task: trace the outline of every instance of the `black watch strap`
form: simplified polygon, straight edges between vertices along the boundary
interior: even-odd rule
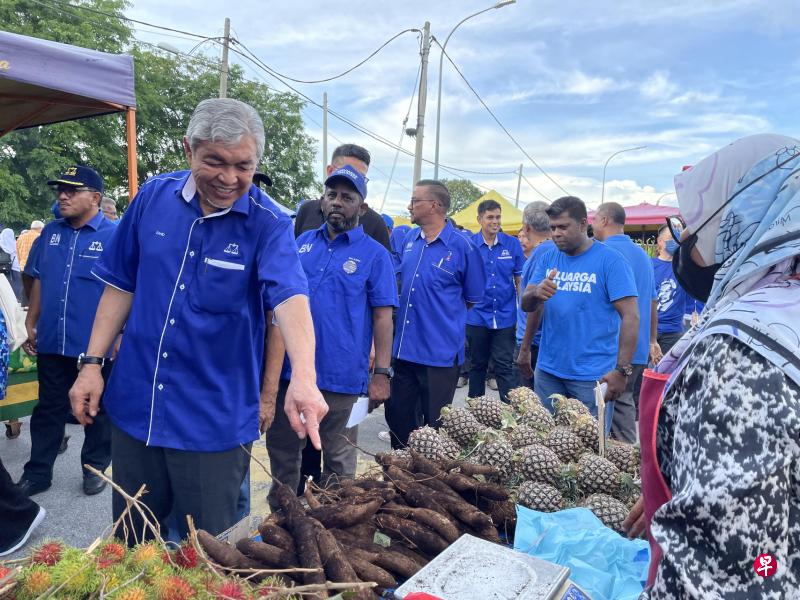
[[[106,359],[104,357],[88,356],[82,353],[78,358],[78,369],[85,365],[90,364],[98,365],[102,367],[105,363]]]
[[[631,364],[627,364],[625,365],[616,365],[615,369],[619,372],[626,377],[630,377],[633,373],[633,369]]]
[[[386,375],[390,379],[392,379],[394,375],[394,369],[391,367],[385,368],[375,367],[373,370],[373,374],[379,374]]]

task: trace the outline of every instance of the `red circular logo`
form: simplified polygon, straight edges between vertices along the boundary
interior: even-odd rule
[[[766,554],[761,554],[755,559],[754,568],[757,574],[758,575],[764,578],[774,575],[777,570],[777,560],[772,555]]]

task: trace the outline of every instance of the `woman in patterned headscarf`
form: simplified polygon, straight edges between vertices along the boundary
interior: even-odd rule
[[[674,261],[677,278],[690,294],[708,302],[699,322],[665,356],[650,379],[663,383],[643,386],[641,404],[642,481],[644,500],[639,502],[626,523],[631,534],[638,533],[643,523],[647,525],[653,551],[650,583],[643,598],[800,598],[800,141],[772,134],[746,137],[717,152],[675,178],[678,201],[686,223]]]

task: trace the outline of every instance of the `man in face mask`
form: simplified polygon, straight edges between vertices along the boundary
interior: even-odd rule
[[[658,255],[652,259],[657,293],[657,308],[658,318],[657,339],[658,347],[657,354],[667,353],[683,334],[683,317],[688,306],[690,311],[694,301],[677,282],[672,266],[673,256],[678,245],[666,225],[659,229],[657,240]]]

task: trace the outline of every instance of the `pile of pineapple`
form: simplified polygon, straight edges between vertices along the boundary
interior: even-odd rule
[[[639,455],[637,446],[606,439],[605,457],[599,456],[598,422],[580,400],[553,395],[554,414],[549,411],[531,389],[520,386],[509,393],[509,405],[495,398],[483,397],[467,399],[467,407],[448,407],[443,410],[440,430],[424,427],[411,433],[408,446],[433,460],[460,459],[495,467],[500,474],[496,481],[509,489],[517,503],[535,510],[549,512],[580,506],[588,508],[607,526],[622,533],[622,523],[639,494]]]

